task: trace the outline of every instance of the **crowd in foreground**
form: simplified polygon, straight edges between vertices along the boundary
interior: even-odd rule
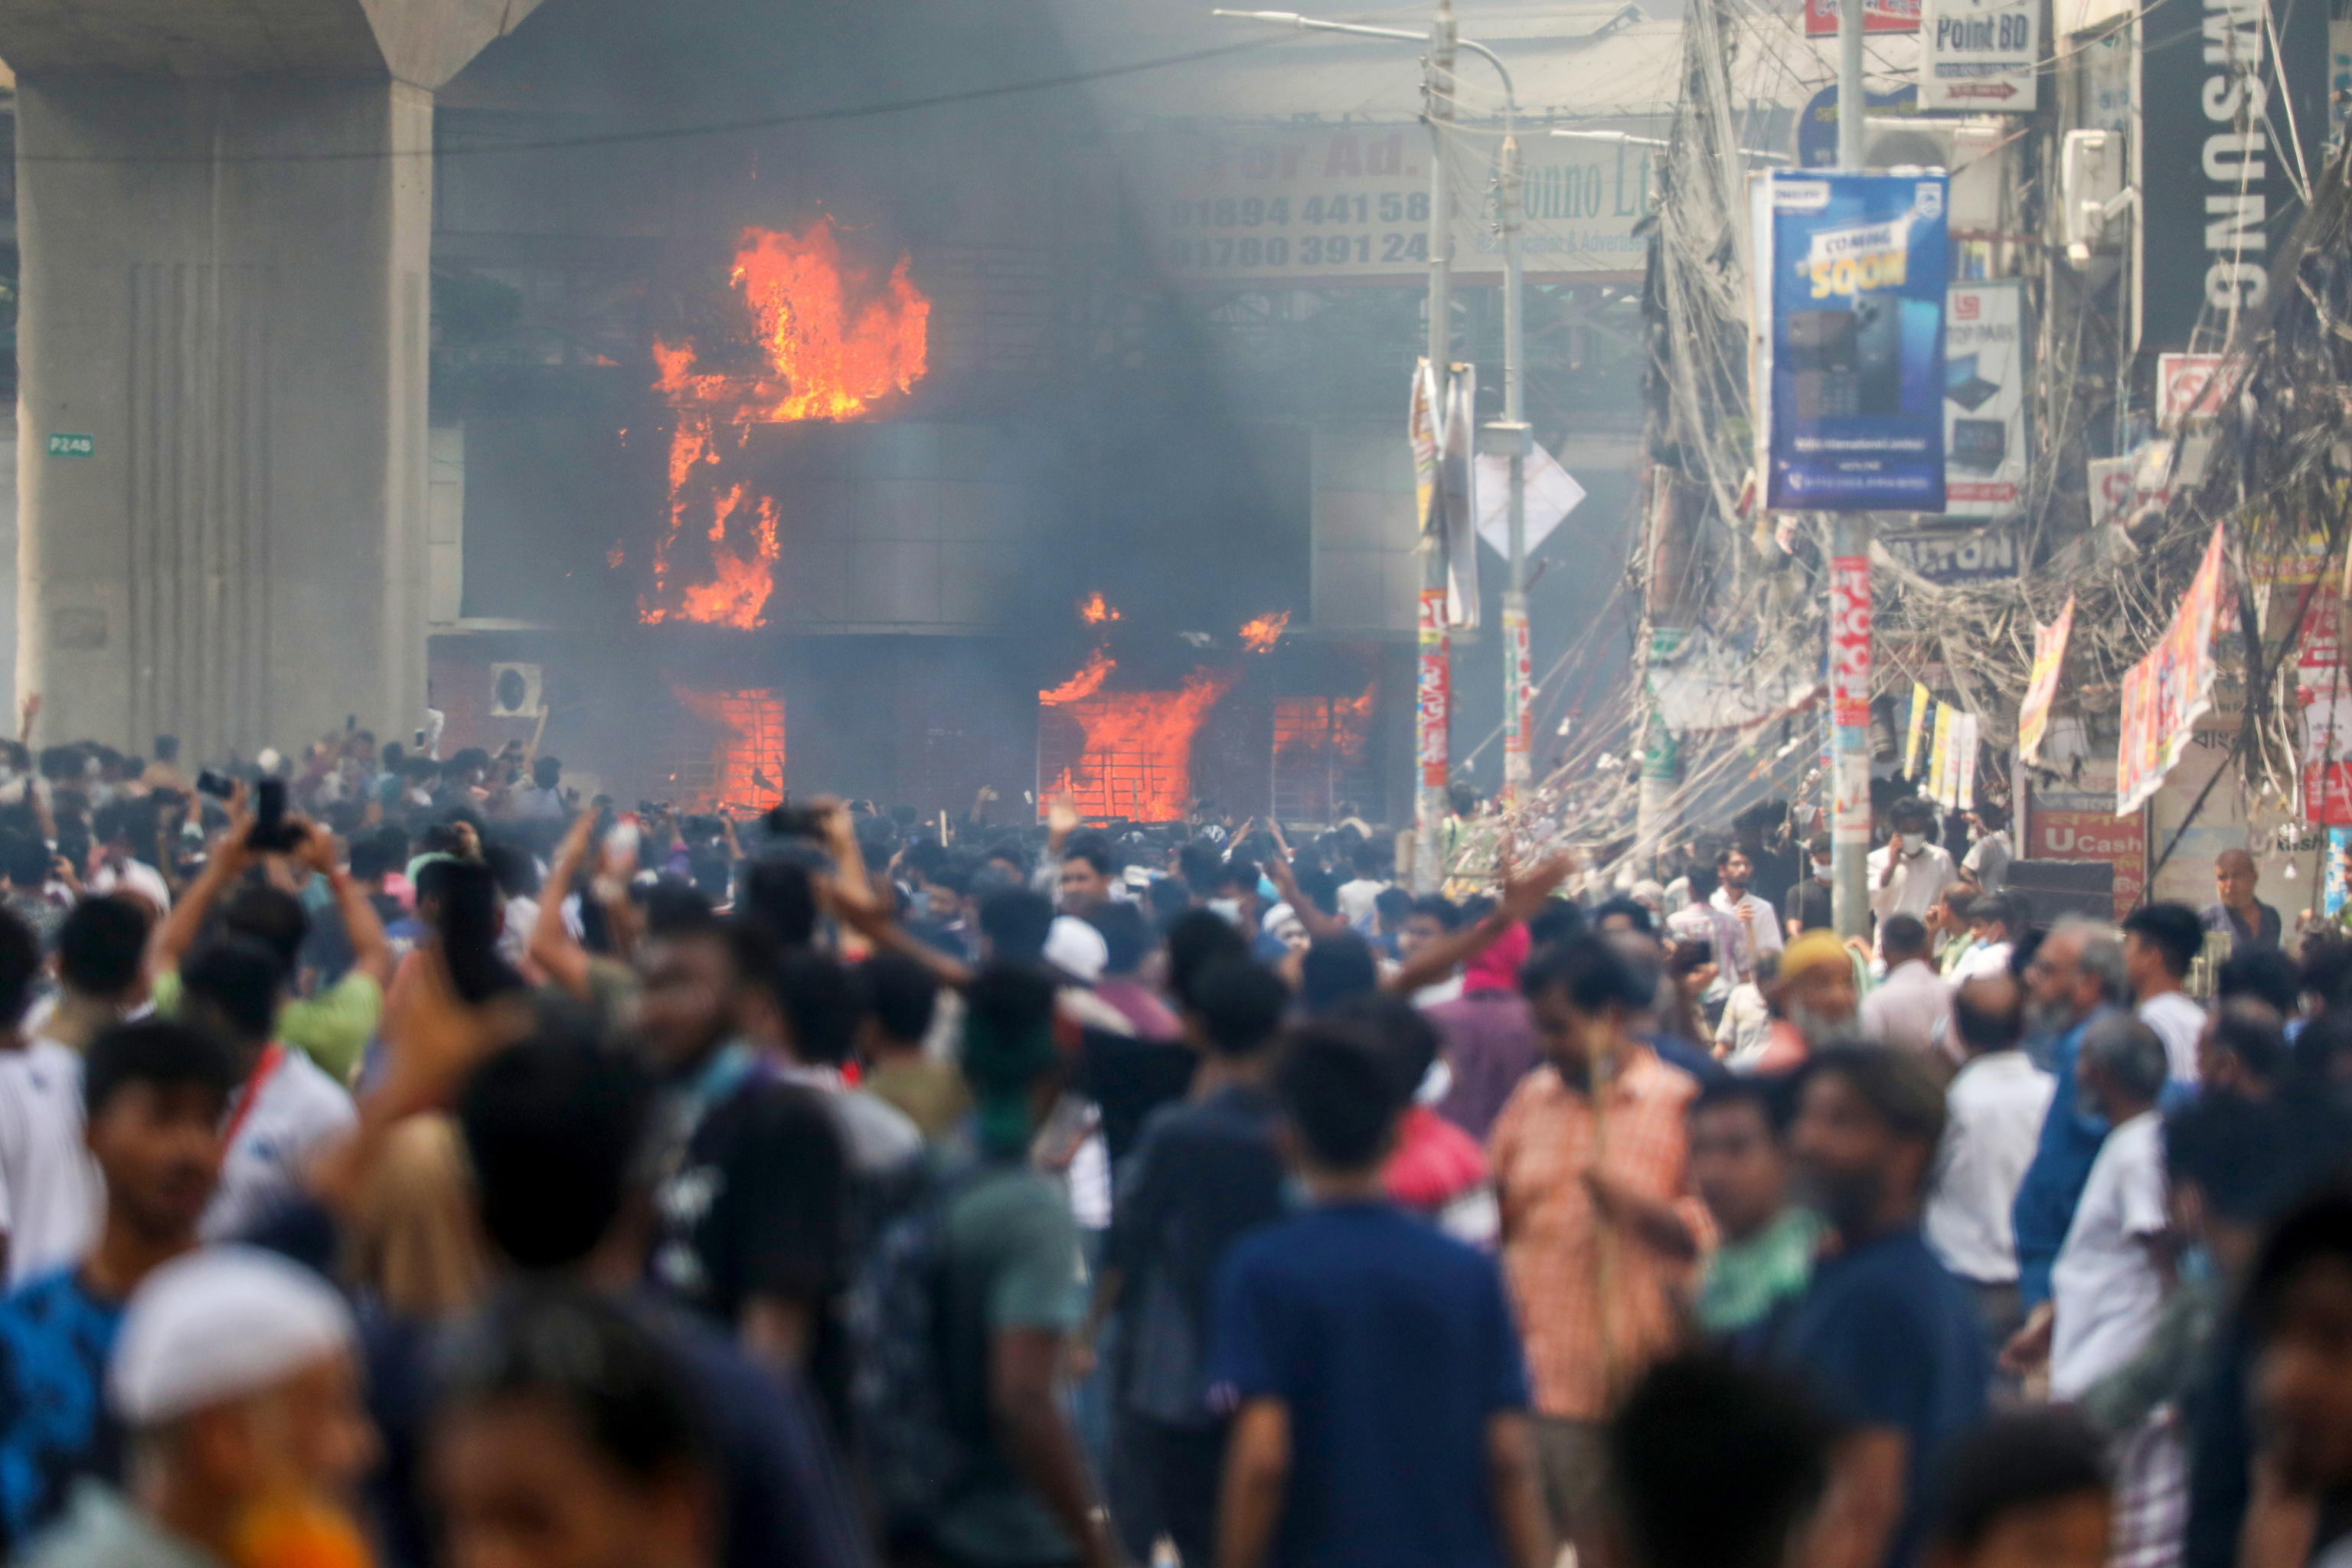
[[[742,822],[572,799],[551,757],[385,758],[356,731],[235,785],[87,746],[0,757],[0,1539],[42,1568],[352,1565],[1025,1568],[1131,1562],[1538,1568],[1559,1557],[1626,1568],[2352,1563],[2352,1187],[2338,1186],[2352,1089],[2352,947],[2314,937],[2290,958],[2246,862],[2223,857],[2214,905],[2042,923],[2011,891],[1999,812],[1952,824],[1916,799],[1885,801],[1868,942],[1828,935],[1824,851],[1766,811],[1677,851],[1671,879],[1573,900],[1565,857],[1500,867],[1447,898],[1398,888],[1392,847],[1359,822],[1301,840],[1213,820],[1180,831],[935,824],[827,802]],[[2225,945],[2209,1006],[2185,985]]]

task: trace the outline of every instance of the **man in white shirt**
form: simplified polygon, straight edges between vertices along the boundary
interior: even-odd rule
[[[85,1142],[80,1057],[53,1037],[26,1038],[22,1022],[42,964],[38,945],[31,931],[15,916],[0,910],[0,1250],[5,1250],[7,1289],[68,1265],[80,1256],[96,1232],[103,1199],[98,1173]],[[91,900],[83,907],[103,906],[78,921],[70,916],[60,933],[68,958],[82,959],[94,940],[124,949],[118,970],[136,977],[142,926],[134,918],[125,919],[114,900]]]
[[[2005,808],[1988,801],[1966,816],[1972,831],[1972,841],[1960,868],[1964,879],[1985,893],[1999,893],[2005,889],[2009,867],[2014,857]]]
[[[1892,837],[1888,844],[1870,852],[1866,862],[1871,909],[1880,922],[1897,913],[1923,919],[1958,876],[1951,858],[1946,850],[1929,841],[1934,815],[1928,804],[1915,796],[1895,801],[1887,811]]]
[[[2109,1125],[2052,1272],[2053,1314],[2046,1335],[2051,1392],[2054,1399],[2073,1399],[2139,1352],[2158,1321],[2170,1278],[2162,1126],[2157,1105],[2169,1068],[2162,1040],[2135,1016],[2117,1015],[2102,1019],[2084,1033],[2076,1058],[2077,1092]],[[2031,1331],[2011,1341],[2002,1358],[2012,1369],[2035,1358]]]
[[[1337,898],[1339,915],[1360,931],[1369,934],[1377,899],[1391,884],[1389,878],[1393,869],[1393,850],[1384,843],[1368,843],[1358,846],[1352,858],[1353,879],[1338,888]]]
[[[1954,965],[1948,977],[1955,985],[1966,980],[2008,972],[2012,953],[2014,938],[2024,923],[2014,900],[2003,894],[1979,895],[1968,907],[1973,942]]]
[[[1922,921],[1908,915],[1895,915],[1882,923],[1879,941],[1887,965],[1885,979],[1862,1000],[1859,1015],[1862,1031],[1866,1038],[1886,1046],[1923,1054],[1936,1049],[1949,1015],[1951,991],[1928,960],[1928,935]]]
[[[2198,1045],[2208,1020],[2205,1008],[2186,994],[2183,984],[2192,962],[2202,950],[2204,931],[2196,910],[2179,902],[2156,902],[2136,909],[2123,922],[2123,947],[2137,1015],[2164,1042],[2171,1081],[2192,1086],[2198,1081]]]
[[[1735,983],[1752,974],[1758,958],[1781,952],[1784,945],[1779,917],[1770,902],[1749,890],[1755,867],[1746,852],[1733,847],[1718,853],[1716,862],[1717,887],[1709,902],[1715,908],[1738,921],[1740,937],[1739,973],[1732,977]]]
[[[1756,965],[1749,952],[1751,943],[1740,921],[1716,900],[1719,887],[1716,872],[1708,866],[1694,866],[1687,878],[1693,900],[1664,919],[1666,938],[1671,942],[1706,942],[1711,946],[1717,968],[1704,996],[1710,1004],[1720,1003],[1736,988],[1754,979]]]
[[[2024,1023],[2022,986],[2005,973],[1958,986],[1952,1003],[1952,1040],[1967,1058],[1947,1090],[1947,1122],[1923,1224],[1925,1238],[1948,1269],[1972,1287],[1992,1343],[2004,1343],[2022,1321],[2012,1215],[2016,1194],[2033,1156],[2054,1088],[2053,1077],[2035,1067],[2021,1048]]]
[[[289,1049],[271,1037],[286,980],[275,952],[251,938],[233,936],[208,942],[181,963],[182,1016],[228,1041],[242,1077],[227,1116],[220,1182],[199,1231],[207,1242],[246,1235],[298,1195],[310,1159],[357,1124],[351,1095],[298,1049]]]

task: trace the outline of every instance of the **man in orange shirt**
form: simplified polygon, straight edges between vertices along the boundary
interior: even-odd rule
[[[1601,1426],[1622,1392],[1677,1341],[1676,1299],[1714,1233],[1702,1204],[1685,1194],[1685,1112],[1698,1085],[1629,1037],[1626,1024],[1647,1005],[1626,962],[1601,937],[1585,932],[1537,952],[1522,976],[1547,1062],[1521,1083],[1495,1124],[1489,1152],[1501,1207],[1502,1258],[1529,1362],[1547,1499],[1557,1529],[1593,1562],[1601,1477]]]

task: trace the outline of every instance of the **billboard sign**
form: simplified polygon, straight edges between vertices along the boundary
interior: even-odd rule
[[[2137,225],[2144,349],[2189,350],[2201,321],[2209,342],[2220,342],[2232,314],[2259,310],[2271,295],[2271,270],[2303,205],[2296,190],[2318,181],[2328,120],[2329,6],[2326,0],[2152,0],[2140,10],[2140,133],[2135,140],[2144,221]]]
[[[1760,465],[1766,472],[1766,506],[1779,510],[1941,511],[1945,509],[1945,319],[1948,259],[1946,176],[1939,172],[1903,174],[1773,171],[1756,176],[1754,191],[1759,236],[1757,375]]]
[[[1922,0],[1864,0],[1864,23],[1865,34],[1916,33],[1922,29]],[[1839,31],[1840,0],[1805,0],[1804,15],[1806,32],[1809,37],[1834,37]]]
[[[1921,104],[1931,110],[2031,112],[2038,106],[2039,0],[1928,0],[1923,36]]]
[[[2028,469],[2022,281],[1956,284],[1948,293],[1944,395],[1947,516],[2000,518],[2017,513]]]

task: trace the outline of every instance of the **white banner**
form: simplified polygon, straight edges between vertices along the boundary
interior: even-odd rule
[[[1163,278],[1181,286],[1245,282],[1297,285],[1335,279],[1420,279],[1429,268],[1428,132],[1419,125],[1326,126],[1307,128],[1164,128],[1127,144],[1130,201]],[[1633,230],[1650,208],[1652,149],[1535,134],[1522,138],[1523,256],[1529,278],[1641,274],[1647,243]],[[1470,189],[1456,194],[1452,216],[1456,276],[1499,274],[1502,263],[1489,182],[1481,170]]]
[[[1919,102],[1922,110],[2013,113],[2036,110],[2040,5],[2037,0],[1927,0],[1923,37]]]
[[[1955,284],[1948,294],[1945,402],[1946,517],[2004,518],[2016,514],[2028,468],[2021,281]]]

